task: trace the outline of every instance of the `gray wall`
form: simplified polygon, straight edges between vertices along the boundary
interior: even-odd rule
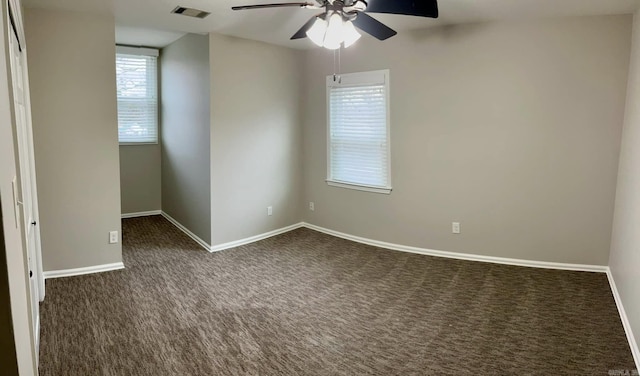
[[[633,25],[633,35],[632,52],[627,91],[627,102],[621,149],[611,249],[609,265],[634,334],[636,343],[640,343],[640,223],[640,110],[638,104],[640,100],[640,13],[636,13]]]
[[[305,210],[304,219],[313,224],[372,239],[432,249],[543,261],[606,265],[608,260],[619,148],[622,127],[629,54],[631,16],[604,16],[511,23],[469,24],[402,33],[384,43],[365,38],[342,53],[342,68],[345,73],[390,68],[392,194],[384,195],[326,186],[326,137],[325,76],[333,72],[333,54],[323,49],[310,50],[304,64],[306,81],[304,131],[304,202],[315,201],[315,212]],[[451,221],[461,221],[461,235],[451,234]]]
[[[32,9],[26,9],[25,20],[27,43],[29,47],[28,65],[30,78],[36,170],[38,181],[38,198],[40,211],[43,266],[45,271],[84,267],[121,262],[121,244],[108,244],[109,231],[120,230],[120,194],[115,67],[115,50],[114,21],[112,17],[85,13]]]
[[[124,214],[160,210],[161,208],[161,147],[159,143],[157,144],[141,145],[123,145],[119,146],[120,166],[121,211]]]
[[[162,150],[162,210],[175,219],[207,243],[211,243],[211,229],[210,194],[211,190],[210,167],[210,127],[209,45],[208,36],[189,34],[161,50],[161,105],[162,123],[161,128]]]
[[[210,33],[211,77],[211,112],[212,244],[219,244],[256,235],[299,222],[300,218],[301,167],[300,90],[302,62],[302,52],[258,42]],[[267,206],[273,206],[273,216],[267,216]]]

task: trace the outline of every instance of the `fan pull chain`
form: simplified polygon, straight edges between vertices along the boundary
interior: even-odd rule
[[[340,46],[338,50],[338,74],[341,75],[341,54],[342,46]],[[339,76],[339,83],[341,83],[341,76]]]
[[[341,83],[341,74],[340,76],[341,70],[341,47],[337,49],[337,53],[336,55],[336,50],[333,51],[334,55],[334,67],[333,71],[334,71],[333,77],[333,81],[336,82]],[[337,58],[337,64],[336,61],[336,56]],[[337,65],[337,70],[336,68]]]
[[[333,50],[333,82],[336,82],[337,75],[336,72],[336,50]]]

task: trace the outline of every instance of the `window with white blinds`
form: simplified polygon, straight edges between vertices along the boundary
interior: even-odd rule
[[[117,100],[118,110],[118,129],[119,143],[124,144],[157,143],[158,139],[158,87],[157,83],[158,77],[157,63],[158,51],[153,49],[122,47],[118,46],[116,57]]]
[[[381,193],[391,193],[390,166],[389,85],[389,70],[346,74],[335,78],[331,76],[327,77],[328,126],[328,184],[337,186]]]

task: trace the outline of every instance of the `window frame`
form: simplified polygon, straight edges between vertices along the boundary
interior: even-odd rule
[[[390,194],[392,190],[391,147],[390,116],[390,72],[388,68],[385,70],[381,70],[351,73],[339,75],[330,75],[326,77],[326,103],[327,131],[326,130],[327,166],[326,183],[330,186],[383,194]],[[374,85],[376,84],[383,84],[385,88],[386,122],[387,158],[387,186],[376,186],[344,181],[336,180],[332,177],[331,159],[332,155],[331,140],[331,88],[336,87],[350,87],[359,86]]]
[[[159,49],[151,48],[127,46],[123,45],[116,45],[116,61],[119,54],[127,55],[150,56],[156,58],[156,80],[155,84],[156,94],[155,119],[155,141],[131,141],[129,142],[120,140],[120,133],[118,130],[118,140],[119,146],[131,146],[154,145],[158,145],[160,142],[160,128],[159,124],[160,114],[160,108],[159,110],[160,102],[159,93],[160,89],[159,68],[159,56],[160,54]],[[117,95],[117,90],[116,93],[116,103],[120,101]],[[116,86],[117,84],[117,71],[116,73]],[[119,112],[116,113],[119,117]]]

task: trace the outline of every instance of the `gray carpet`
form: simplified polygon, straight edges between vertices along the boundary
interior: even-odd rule
[[[302,229],[231,250],[209,254],[161,217],[156,216],[123,220],[123,244],[126,270],[47,281],[47,298],[41,307],[42,321],[40,375],[324,375],[529,374],[551,375],[568,374],[608,374],[610,370],[634,370],[634,363],[605,274],[537,269],[446,259],[379,249]]]

